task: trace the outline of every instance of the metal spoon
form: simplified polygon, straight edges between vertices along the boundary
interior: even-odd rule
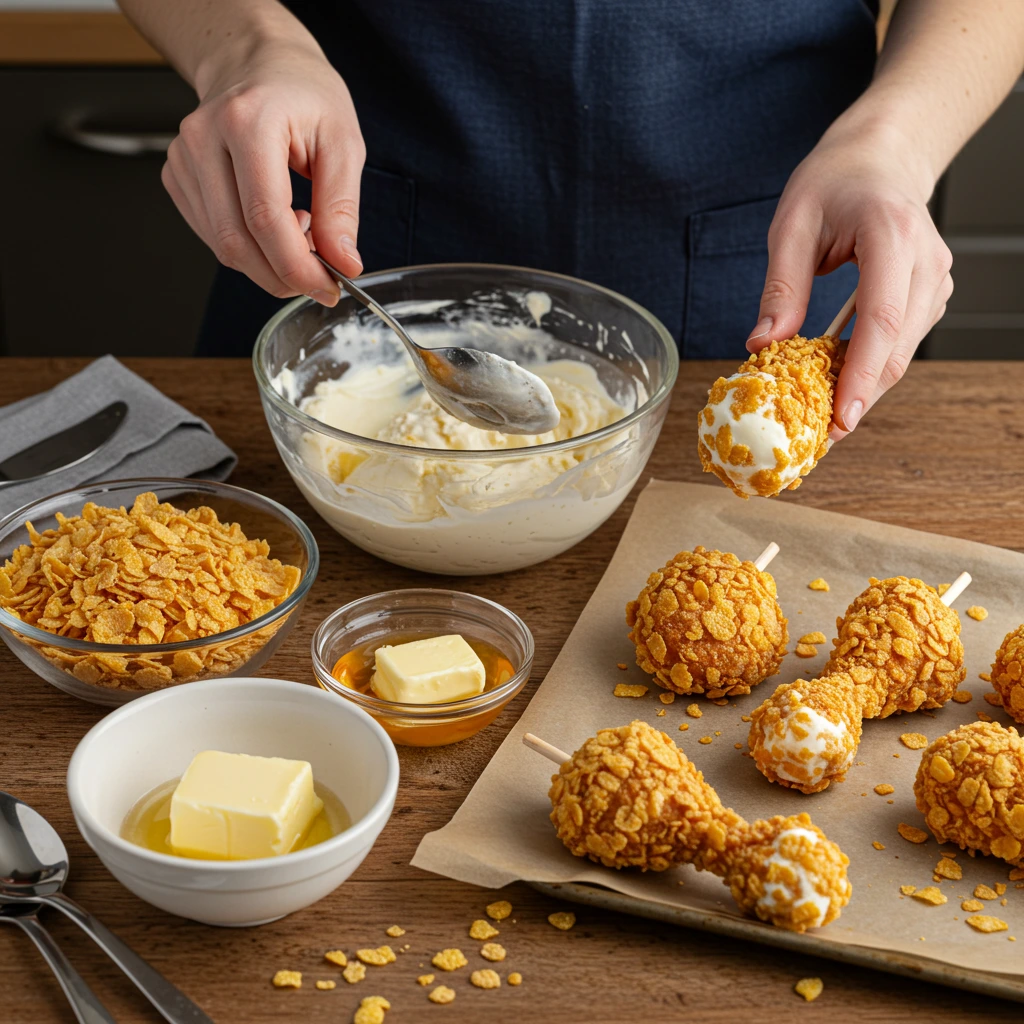
[[[114,1018],[64,955],[51,935],[39,921],[37,917],[40,904],[19,904],[0,905],[0,922],[8,922],[19,927],[28,934],[56,976],[80,1024],[117,1024]]]
[[[349,294],[380,318],[402,341],[427,392],[448,413],[474,426],[507,434],[539,434],[553,429],[559,423],[560,414],[547,384],[539,377],[512,361],[482,350],[460,347],[425,348],[417,344],[391,315],[367,293],[333,267],[317,253],[312,253]]]
[[[67,852],[57,832],[39,813],[10,794],[0,792],[0,904],[31,904],[51,906],[63,912],[82,928],[119,967],[170,1024],[213,1024],[212,1020],[194,1003],[94,917],[61,892],[69,871]]]

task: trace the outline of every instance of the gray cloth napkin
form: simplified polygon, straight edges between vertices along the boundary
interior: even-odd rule
[[[95,481],[150,476],[226,480],[237,463],[237,456],[213,432],[205,422],[177,404],[111,356],[104,356],[48,391],[0,408],[0,461],[45,438],[71,426],[119,399],[128,404],[128,413],[116,433],[100,451],[82,463],[38,479],[0,489],[0,513],[6,514],[25,504],[57,492]]]

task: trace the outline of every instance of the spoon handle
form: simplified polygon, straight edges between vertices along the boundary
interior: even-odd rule
[[[45,903],[60,910],[84,930],[115,963],[170,1024],[215,1024],[200,1008],[91,914],[61,892],[39,897]]]
[[[56,976],[80,1024],[117,1024],[113,1017],[67,959],[45,927],[33,916],[4,916],[3,920],[9,921],[22,929],[32,940]]]

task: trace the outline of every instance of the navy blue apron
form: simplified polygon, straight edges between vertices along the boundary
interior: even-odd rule
[[[494,262],[539,267],[587,279],[623,292],[655,313],[678,340],[683,358],[744,357],[744,340],[755,323],[767,264],[766,234],[780,193],[796,165],[869,82],[875,65],[875,0],[291,0],[287,4],[308,26],[351,90],[367,147],[358,245],[368,271],[407,264],[452,261]],[[199,341],[202,355],[247,355],[263,322],[281,305],[237,272],[220,270]],[[849,266],[816,281],[806,329],[822,331],[852,290],[857,272]],[[309,209],[309,183],[295,176],[295,205]]]

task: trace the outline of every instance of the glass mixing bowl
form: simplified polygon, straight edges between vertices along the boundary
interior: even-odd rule
[[[589,535],[615,511],[640,476],[660,431],[679,367],[673,338],[656,318],[631,300],[597,285],[551,273],[498,265],[448,264],[403,268],[363,276],[359,283],[420,338],[441,326],[457,332],[460,344],[487,349],[532,366],[561,359],[589,364],[611,398],[628,411],[621,420],[577,437],[531,447],[481,451],[422,448],[363,437],[319,422],[297,407],[324,381],[340,377],[357,361],[350,339],[360,325],[389,334],[376,318],[347,295],[331,310],[302,297],[282,309],[261,331],[254,350],[254,369],[269,428],[287,469],[312,506],[336,530],[359,547],[390,562],[429,572],[460,575],[493,573],[521,568],[557,555]]]

